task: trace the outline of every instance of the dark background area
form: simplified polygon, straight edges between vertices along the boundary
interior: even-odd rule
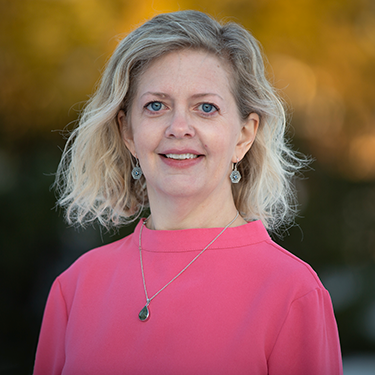
[[[331,294],[339,328],[346,373],[352,368],[353,361],[360,364],[375,363],[375,75],[375,3],[371,0],[311,0],[299,1],[281,0],[233,1],[219,0],[213,5],[207,1],[139,1],[136,6],[131,1],[57,0],[0,0],[0,209],[0,278],[1,282],[0,357],[0,374],[31,374],[44,306],[52,280],[84,252],[130,233],[133,227],[122,228],[118,233],[104,233],[99,227],[78,230],[68,227],[63,220],[63,213],[55,209],[55,193],[50,189],[65,140],[61,133],[64,128],[72,129],[82,106],[92,92],[104,65],[117,43],[118,35],[127,32],[156,13],[190,8],[208,12],[220,19],[229,19],[242,23],[260,40],[269,61],[268,71],[276,87],[280,89],[290,109],[290,131],[295,148],[315,159],[311,170],[305,171],[305,178],[296,182],[301,209],[296,226],[284,233],[284,238],[273,237],[278,243],[313,266]]]

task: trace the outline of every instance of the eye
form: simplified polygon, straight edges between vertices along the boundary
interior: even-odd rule
[[[207,114],[214,113],[212,112],[218,111],[218,109],[215,105],[208,103],[201,103],[198,108],[203,112]]]
[[[163,104],[162,103],[157,101],[154,101],[149,103],[144,107],[147,109],[153,112],[157,112],[161,110],[163,108]]]

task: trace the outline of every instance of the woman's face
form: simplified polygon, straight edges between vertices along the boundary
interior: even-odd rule
[[[126,124],[124,112],[120,112],[118,120],[122,123],[125,143],[134,156],[138,158],[146,180],[150,204],[152,199],[180,197],[202,200],[209,198],[224,198],[231,193],[231,183],[229,177],[233,163],[241,159],[251,146],[255,136],[259,120],[257,114],[251,114],[245,122],[241,119],[233,96],[230,90],[230,76],[224,63],[213,55],[202,51],[183,50],[170,53],[154,61],[139,79],[137,90],[130,109],[130,124]]]

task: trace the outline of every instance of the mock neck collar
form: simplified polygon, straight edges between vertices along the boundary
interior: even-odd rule
[[[185,252],[201,250],[217,236],[223,228],[201,228],[178,230],[151,230],[144,226],[142,232],[142,250],[153,252]],[[229,227],[207,250],[234,248],[269,240],[270,238],[260,219],[237,227]],[[133,234],[133,240],[138,248],[140,231],[145,220],[143,217],[137,225]]]

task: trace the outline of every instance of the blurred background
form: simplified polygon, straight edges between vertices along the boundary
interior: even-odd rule
[[[276,241],[313,266],[331,294],[339,328],[346,375],[375,374],[375,0],[198,0],[154,0],[0,0],[0,218],[1,341],[0,354],[0,374],[31,374],[44,305],[53,279],[86,251],[128,234],[134,228],[123,228],[118,234],[105,234],[98,227],[77,231],[64,224],[62,213],[54,209],[55,195],[50,189],[64,142],[63,129],[72,129],[83,104],[92,93],[105,63],[121,37],[157,13],[188,9],[205,11],[220,19],[237,21],[247,27],[261,43],[269,62],[268,70],[270,78],[289,105],[290,133],[295,148],[316,160],[297,185],[301,209],[297,224]]]

